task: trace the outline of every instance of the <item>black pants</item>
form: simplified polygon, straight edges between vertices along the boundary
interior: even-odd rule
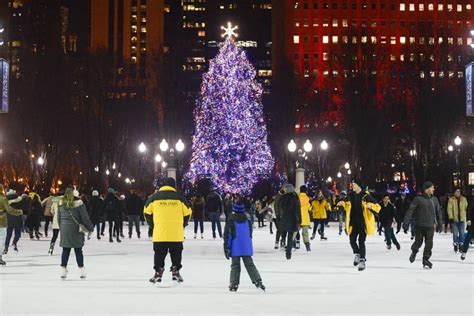
[[[120,237],[119,232],[120,234],[119,228],[119,224],[117,220],[111,220],[113,219],[109,220],[108,219],[109,229],[109,238],[112,239],[114,235],[118,238]]]
[[[314,219],[313,222],[314,223],[313,230],[313,236],[317,235],[316,234],[317,228],[319,224],[320,227],[320,234],[323,238],[324,234],[325,224],[326,219]]]
[[[286,252],[287,254],[291,254],[293,246],[294,246],[294,237],[293,239],[294,232],[292,231],[286,231],[282,233],[285,234],[286,234],[287,239],[286,248]]]
[[[201,234],[203,234],[204,230],[204,226],[203,219],[194,219],[194,233],[197,234],[198,230],[198,226],[200,229]]]
[[[140,236],[140,216],[138,215],[128,215],[128,223],[129,229],[128,233],[130,238],[132,235],[133,226],[135,225],[136,232],[138,237]]]
[[[77,264],[79,268],[83,267],[84,265],[84,259],[83,255],[82,248],[74,248],[76,259]],[[63,248],[63,250],[61,258],[61,266],[63,267],[67,267],[68,262],[71,250],[71,248]]]
[[[10,245],[10,241],[13,234],[14,232],[13,244],[16,244],[19,240],[21,237],[21,227],[17,227],[13,228],[14,227],[8,227],[4,246],[7,247]]]
[[[280,239],[282,234],[280,226],[280,219],[276,218],[272,220],[275,225],[276,231],[276,235],[275,242],[278,243],[280,242]]]
[[[183,242],[153,242],[154,256],[154,270],[159,271],[160,269],[164,269],[165,265],[165,260],[169,251],[172,263],[172,267],[176,267],[177,270],[181,270],[182,266],[181,264],[182,260]]]
[[[350,236],[350,243],[354,254],[359,254],[361,259],[365,259],[366,257],[366,248],[365,244],[367,233],[366,235],[365,228],[363,227],[357,226],[353,226],[352,229]]]
[[[102,220],[104,221],[101,221],[102,225],[101,231],[101,235],[103,235],[105,230],[106,222],[106,220]]]
[[[51,216],[45,216],[45,224],[44,229],[45,235],[47,238],[49,225],[52,221],[53,217]]]
[[[58,229],[53,229],[53,236],[51,240],[51,243],[55,243],[58,237],[60,230]]]
[[[390,246],[392,242],[398,247],[400,247],[400,245],[395,235],[391,224],[389,225],[384,226],[384,230],[386,242],[387,245]]]
[[[421,247],[424,241],[425,245],[423,253],[423,257],[424,259],[428,259],[430,258],[432,254],[433,242],[434,233],[435,231],[434,227],[416,227],[415,232],[415,240],[411,247],[412,251],[416,253]]]

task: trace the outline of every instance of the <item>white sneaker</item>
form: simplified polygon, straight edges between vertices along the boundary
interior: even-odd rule
[[[66,267],[61,267],[61,272],[60,276],[62,280],[63,278],[63,280],[67,278],[67,275],[68,271]]]
[[[80,273],[80,277],[81,279],[85,279],[87,276],[86,271],[84,267],[80,268],[79,267]]]

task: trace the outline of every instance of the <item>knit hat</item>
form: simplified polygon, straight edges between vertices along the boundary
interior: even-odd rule
[[[93,190],[95,191],[92,191],[92,196],[99,196],[99,192],[97,190]]]
[[[284,188],[286,194],[287,193],[294,193],[295,191],[295,189],[293,185],[291,184],[285,184],[283,188]]]
[[[245,209],[244,205],[242,204],[234,204],[232,210],[234,211],[232,212],[239,213],[244,213]]]
[[[351,181],[354,183],[356,183],[363,191],[366,187],[366,186],[363,180],[359,178],[355,178]]]
[[[428,181],[426,181],[423,185],[423,191],[424,191],[432,187],[434,187],[434,184],[432,182]]]
[[[169,186],[175,188],[176,188],[176,180],[173,178],[170,177],[166,178],[163,182],[163,186]]]
[[[300,185],[300,193],[306,193],[307,192],[307,188],[306,185],[302,185],[301,187]]]

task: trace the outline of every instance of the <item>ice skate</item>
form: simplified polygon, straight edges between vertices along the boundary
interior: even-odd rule
[[[467,253],[463,252],[461,254],[461,260],[465,260],[466,256],[466,254]]]
[[[197,239],[197,234],[194,234],[194,239]]]
[[[388,250],[391,250],[391,245],[387,244],[386,247]]]
[[[275,249],[279,249],[279,242],[275,242],[274,250]]]
[[[312,251],[311,250],[310,243],[305,243],[307,253],[308,252]]]
[[[53,254],[55,243],[51,242],[50,245],[50,249],[49,247],[48,253],[49,255],[53,255]]]
[[[152,278],[151,277],[149,281],[152,283],[160,283],[162,281],[162,277],[163,275],[164,269],[160,269],[159,271],[155,272],[155,274]]]
[[[300,249],[300,241],[297,240],[295,243],[294,248],[296,249]]]
[[[458,244],[454,243],[453,245],[454,249],[454,252],[457,253],[458,253]]]
[[[5,246],[3,253],[3,255],[6,255],[8,252],[8,246]]]
[[[413,252],[412,250],[412,253],[409,258],[409,260],[412,264],[414,262],[416,258],[417,252]]]
[[[61,273],[60,275],[61,279],[65,280],[67,277],[67,275],[68,271],[66,267],[61,267]]]
[[[172,279],[174,282],[181,283],[184,281],[182,277],[179,272],[179,271],[176,267],[172,267]]]
[[[322,235],[320,239],[322,240],[320,241],[326,241],[327,239],[327,237],[323,236]]]
[[[360,261],[360,256],[361,255],[357,254],[356,253],[353,263],[354,266],[358,266],[358,265]]]
[[[315,234],[312,234],[311,238],[309,239],[314,240],[315,238]]]
[[[86,271],[84,267],[80,267],[82,268],[79,268],[80,272],[80,279],[84,279],[82,280],[86,279],[87,275]]]
[[[19,252],[18,251],[17,243],[15,241],[13,244],[13,248],[15,252]]]
[[[428,259],[424,258],[423,259],[423,263],[422,261],[423,267],[423,268],[428,269],[432,269],[432,265],[433,266],[431,262]]]
[[[257,281],[254,283],[256,287],[257,288],[263,291],[264,292],[265,292],[265,288],[266,289],[261,280],[260,280],[258,281]]]
[[[238,285],[232,284],[230,284],[229,287],[229,291],[232,292],[237,292],[238,288]]]
[[[201,239],[204,239],[204,237],[202,233],[201,235]]]
[[[364,271],[366,267],[366,260],[364,259],[360,259],[358,266],[358,271]]]
[[[4,259],[0,259],[0,266],[6,266],[6,262],[4,261],[2,260]]]

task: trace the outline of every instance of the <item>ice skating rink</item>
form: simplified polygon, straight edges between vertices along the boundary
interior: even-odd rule
[[[474,315],[474,248],[463,263],[453,251],[451,234],[436,234],[432,260],[434,266],[432,270],[424,270],[421,265],[421,252],[413,265],[408,262],[411,242],[408,234],[397,234],[402,247],[401,251],[386,249],[383,236],[367,237],[367,271],[359,272],[352,265],[353,257],[347,235],[338,236],[336,224],[332,223],[326,234],[328,241],[312,240],[312,253],[299,249],[290,261],[286,260],[282,251],[273,249],[275,235],[270,235],[267,227],[254,230],[255,261],[268,292],[259,292],[251,283],[243,267],[239,291],[233,294],[228,291],[230,264],[223,255],[221,240],[212,240],[207,222],[204,240],[193,240],[192,224],[187,228],[182,272],[184,284],[172,285],[170,272],[166,272],[163,284],[159,286],[147,282],[153,274],[153,260],[152,243],[146,238],[141,240],[125,238],[124,242],[110,244],[107,239],[97,240],[93,237],[84,247],[85,261],[88,277],[80,281],[73,251],[69,263],[69,275],[66,281],[59,280],[59,267],[61,250],[57,244],[54,256],[48,256],[49,239],[31,241],[23,234],[18,255],[12,252],[3,257],[8,266],[0,268],[0,315],[219,315],[435,315]],[[141,229],[146,235],[146,226]],[[128,228],[123,230],[127,236]]]

